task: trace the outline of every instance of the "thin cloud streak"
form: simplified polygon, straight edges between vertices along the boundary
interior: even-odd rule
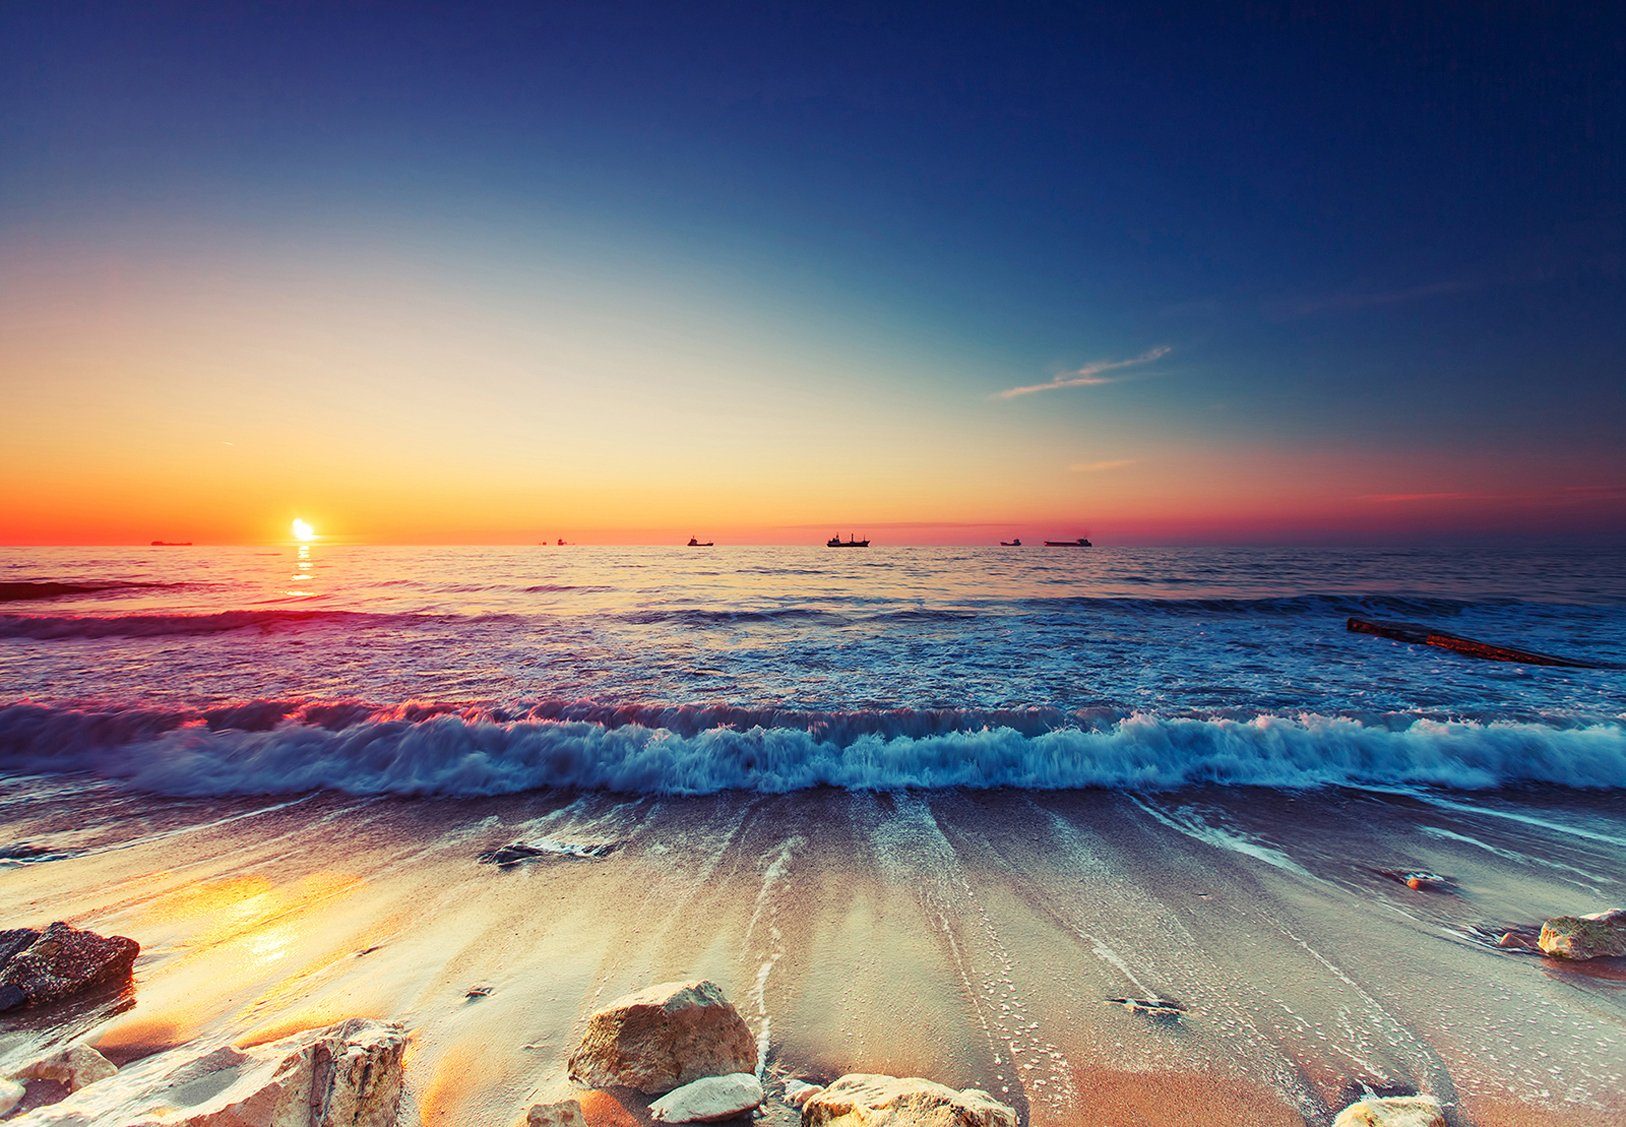
[[[1171,346],[1157,346],[1137,356],[1121,360],[1103,360],[1091,362],[1076,370],[1059,374],[1050,381],[1038,384],[1013,387],[996,393],[995,398],[1006,399],[1065,388],[1097,386],[1117,382],[1124,377],[1111,376],[1106,373],[1151,363],[1161,359],[1172,351]]]

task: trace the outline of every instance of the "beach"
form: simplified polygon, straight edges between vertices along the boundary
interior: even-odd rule
[[[358,1014],[402,1022],[409,1030],[407,1123],[507,1124],[534,1090],[560,1080],[586,1014],[623,993],[668,978],[706,977],[720,983],[759,1039],[770,1093],[788,1077],[824,1081],[854,1070],[918,1076],[989,1090],[1033,1124],[1324,1123],[1362,1090],[1431,1090],[1460,1124],[1597,1124],[1626,1113],[1626,975],[1620,967],[1576,966],[1487,946],[1483,932],[1625,899],[1626,807],[1617,796],[1488,795],[1470,803],[1348,791],[1296,795],[1220,787],[1150,796],[1092,792],[802,793],[671,799],[546,792],[486,800],[309,798],[151,801],[94,784],[10,779],[0,798],[10,836],[72,855],[8,867],[0,879],[4,919],[67,918],[102,932],[139,936],[144,950],[128,990],[5,1029],[4,1061],[24,1059],[65,1023],[79,1027],[116,1064],[189,1043],[254,1043]],[[1389,865],[1451,874],[1454,892],[1415,892],[1372,871]],[[501,869],[478,855],[514,840],[550,843],[558,852]],[[586,1100],[591,1123],[643,1123],[636,1098]],[[1185,1016],[1165,1023],[1105,1001],[1152,995],[1178,1000]],[[796,1123],[796,1112],[772,1096],[765,1123]]]

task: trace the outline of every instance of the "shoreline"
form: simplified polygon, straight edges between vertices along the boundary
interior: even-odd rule
[[[853,1070],[917,1076],[990,1091],[1035,1127],[1087,1123],[1188,1123],[1194,1108],[1237,1107],[1238,1122],[1321,1124],[1367,1087],[1431,1091],[1460,1123],[1579,1123],[1626,1111],[1626,969],[1569,966],[1489,948],[1474,931],[1626,902],[1626,803],[1614,795],[1546,790],[1422,798],[1357,791],[1286,792],[1224,787],[1151,795],[1099,791],[731,794],[681,799],[550,792],[486,799],[158,799],[71,777],[0,781],[0,802],[15,840],[59,856],[0,869],[0,918],[16,926],[59,918],[142,942],[129,1008],[31,1014],[0,1033],[0,1063],[24,1058],[65,1022],[80,1025],[116,1064],[191,1042],[258,1043],[355,1015],[399,1021],[409,1028],[406,1122],[507,1124],[532,1090],[557,1080],[588,1012],[650,982],[701,976],[719,982],[766,1049],[764,1080],[776,1100],[783,1077],[825,1080]],[[1179,1023],[1155,1022],[1105,1001],[1121,995],[1174,997],[1188,1008]],[[1450,874],[1454,892],[1416,892],[1375,873],[1386,865]],[[503,868],[478,856],[519,839],[543,845],[543,855]],[[589,1123],[637,1122],[594,1100]],[[795,1123],[795,1112],[778,1100],[763,1123]]]

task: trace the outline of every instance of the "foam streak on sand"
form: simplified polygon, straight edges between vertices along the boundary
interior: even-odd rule
[[[799,836],[785,840],[777,854],[766,866],[761,887],[756,898],[751,919],[746,932],[745,942],[749,946],[766,918],[768,937],[765,947],[765,957],[759,968],[749,995],[756,1010],[759,1025],[756,1076],[761,1079],[767,1066],[771,1043],[771,1019],[768,1011],[766,991],[769,977],[775,965],[783,955],[783,935],[778,918],[779,910],[777,896],[788,872],[793,851],[805,842]]]
[[[1207,819],[1192,806],[1181,806],[1169,811],[1142,797],[1131,797],[1135,805],[1159,822],[1198,841],[1260,860],[1288,872],[1313,879],[1312,875],[1284,853],[1215,820]]]

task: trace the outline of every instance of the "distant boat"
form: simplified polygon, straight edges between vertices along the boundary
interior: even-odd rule
[[[688,542],[687,546],[692,547],[710,547],[714,546],[714,542],[710,541],[706,542],[699,542],[696,538],[692,537]]]
[[[1018,547],[1022,546],[1022,542],[1020,538],[1017,538],[1010,541],[1000,541],[1001,546],[1014,547]]]
[[[567,546],[567,542],[563,538],[559,538],[556,542],[558,546]]]
[[[150,546],[193,546],[192,542],[174,542],[159,540],[155,540],[151,542]]]
[[[1049,547],[1066,547],[1070,548],[1083,547],[1093,547],[1091,541],[1084,537],[1080,537],[1076,539],[1068,541],[1056,541],[1048,540],[1044,541],[1044,546]]]
[[[870,546],[870,540],[867,538],[859,540],[851,536],[845,541],[841,541],[839,534],[826,541],[826,548],[866,548]]]

